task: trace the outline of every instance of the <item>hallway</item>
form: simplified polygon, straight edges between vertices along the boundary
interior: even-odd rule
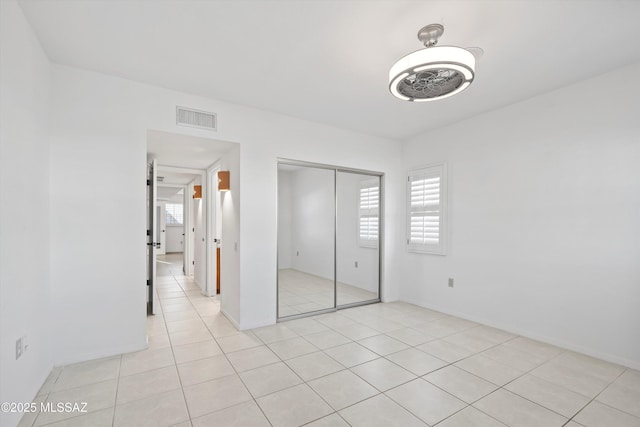
[[[87,413],[58,413],[26,414],[19,426],[163,427],[256,426],[430,426],[449,427],[472,426],[498,427],[511,426],[640,426],[640,372],[407,303],[375,304],[240,332],[220,313],[220,299],[201,296],[198,286],[181,272],[181,260],[172,255],[164,257],[157,289],[160,304],[157,315],[148,317],[149,348],[143,351],[56,368],[41,389],[35,402],[87,402]]]

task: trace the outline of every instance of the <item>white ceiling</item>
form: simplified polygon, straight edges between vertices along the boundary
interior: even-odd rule
[[[162,181],[158,181],[158,186],[167,184],[172,185],[186,185],[200,177],[200,175],[191,173],[182,173],[170,172],[165,168],[161,167],[158,168],[158,172],[157,174],[159,179],[162,179]],[[177,192],[181,188],[176,188],[175,191]]]
[[[157,191],[157,196],[157,200],[182,202],[183,189],[175,187],[165,187],[158,184]]]
[[[223,155],[238,144],[233,143],[204,138],[152,130],[147,130],[147,152],[151,158],[156,158],[158,165],[204,170],[210,166]],[[172,178],[171,183],[181,184],[185,184],[191,181],[181,182],[187,178],[178,176],[173,177],[165,171],[164,173],[165,177],[165,182],[169,182],[166,178]]]
[[[92,70],[367,133],[399,139],[507,105],[640,60],[640,1],[630,0],[493,0],[354,1],[290,0],[195,1],[25,0],[19,2],[52,61]],[[415,104],[397,100],[388,93],[388,70],[398,58],[421,47],[415,35],[422,26],[436,22],[446,27],[439,45],[480,46],[485,53],[478,63],[476,79],[469,89],[457,96],[436,102]],[[606,91],[607,87],[596,87],[593,91]]]

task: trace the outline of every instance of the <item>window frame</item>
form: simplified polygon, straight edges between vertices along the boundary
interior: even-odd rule
[[[448,182],[447,166],[445,162],[430,164],[420,168],[410,170],[407,177],[406,192],[406,233],[407,251],[417,253],[437,255],[443,256],[447,254],[448,232]],[[418,210],[412,207],[411,186],[413,182],[423,179],[439,177],[439,202],[437,206],[438,218],[438,244],[422,243],[411,243],[411,224],[414,213],[421,212],[428,212],[429,209]]]

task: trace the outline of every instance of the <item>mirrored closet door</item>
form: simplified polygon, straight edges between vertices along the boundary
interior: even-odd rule
[[[284,317],[328,309],[335,307],[335,289],[334,285],[335,271],[335,246],[334,242],[335,230],[335,170],[284,164],[278,166],[278,317]]]
[[[337,282],[336,286],[337,306],[346,306],[379,299],[379,271],[380,193],[380,176],[374,176],[353,172],[337,171],[336,178],[337,212],[336,243],[336,276]]]
[[[282,161],[278,166],[278,319],[288,318],[328,311],[359,304],[379,301],[380,274],[380,261],[379,240],[381,220],[380,216],[382,196],[380,175],[346,170],[328,166],[289,161]]]

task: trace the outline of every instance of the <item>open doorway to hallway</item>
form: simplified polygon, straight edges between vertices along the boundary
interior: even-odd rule
[[[218,251],[220,244],[223,225],[221,215],[221,199],[211,178],[224,162],[225,155],[230,151],[237,148],[237,144],[205,138],[153,130],[148,130],[147,135],[147,157],[156,163],[156,176],[152,183],[156,186],[154,203],[157,207],[159,220],[152,222],[157,230],[149,232],[155,237],[150,247],[154,257],[149,257],[149,264],[155,265],[156,275],[150,278],[151,283],[157,282],[159,292],[161,282],[171,277],[181,276],[181,281],[193,285],[203,296],[212,297],[222,291],[224,284],[218,285],[220,267]],[[158,292],[150,290],[151,298],[158,297]]]

